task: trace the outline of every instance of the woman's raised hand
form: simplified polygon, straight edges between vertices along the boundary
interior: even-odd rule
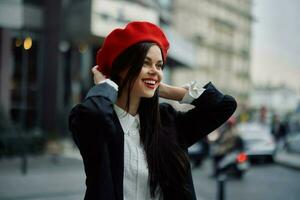
[[[98,84],[102,81],[106,79],[106,77],[99,71],[97,69],[98,66],[96,66],[98,65],[94,66],[91,70],[93,74],[94,83],[97,84]]]
[[[173,100],[181,101],[187,91],[188,90],[182,87],[179,87],[168,85],[164,83],[161,82],[159,88],[159,95],[160,97],[168,99]]]

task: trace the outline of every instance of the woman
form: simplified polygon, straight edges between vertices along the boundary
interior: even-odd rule
[[[205,136],[218,127],[230,117],[236,108],[236,102],[231,96],[221,94],[211,83],[206,84],[202,89],[196,81],[184,88],[166,85],[161,82],[163,75],[163,68],[166,58],[169,45],[168,41],[161,29],[152,23],[146,22],[131,22],[123,29],[116,29],[107,36],[102,47],[97,53],[97,62],[98,66],[93,68],[95,86],[91,88],[83,102],[75,106],[70,113],[69,126],[83,159],[86,176],[86,188],[85,200],[100,199],[106,200],[121,199],[131,200],[154,199],[183,199],[196,199],[187,154],[187,148]],[[159,97],[193,104],[195,108],[185,113],[178,112],[169,104],[159,104]]]

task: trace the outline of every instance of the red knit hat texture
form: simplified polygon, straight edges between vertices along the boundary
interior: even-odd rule
[[[169,43],[165,35],[162,30],[158,26],[154,24],[149,22],[137,21],[129,22],[124,29],[118,28],[112,31],[105,39],[102,46],[97,53],[97,63],[98,67],[97,69],[101,72],[108,78],[110,75],[112,64],[114,60],[119,55],[125,50],[129,47],[137,43],[142,42],[154,42],[159,46],[162,51],[163,60],[165,61],[167,56],[167,52],[169,48]]]

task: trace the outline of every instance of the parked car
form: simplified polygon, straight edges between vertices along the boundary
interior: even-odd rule
[[[294,133],[287,136],[285,147],[288,152],[291,153],[296,153],[300,154],[300,132],[296,133]]]
[[[300,113],[299,113],[292,115],[289,121],[289,131],[286,137],[283,141],[284,148],[290,153],[300,153]]]
[[[246,123],[242,123],[237,125],[237,130],[244,143],[245,147],[245,151],[249,159],[262,159],[267,160],[265,159],[273,160],[273,158],[276,148],[276,144],[273,136],[271,133],[270,127],[266,125],[256,122],[248,122]]]

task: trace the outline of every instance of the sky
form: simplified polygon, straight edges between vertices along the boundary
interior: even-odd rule
[[[254,0],[253,13],[255,20],[253,24],[252,52],[251,71],[252,81],[257,85],[271,84],[275,85],[284,84],[295,89],[300,93],[300,0]]]

